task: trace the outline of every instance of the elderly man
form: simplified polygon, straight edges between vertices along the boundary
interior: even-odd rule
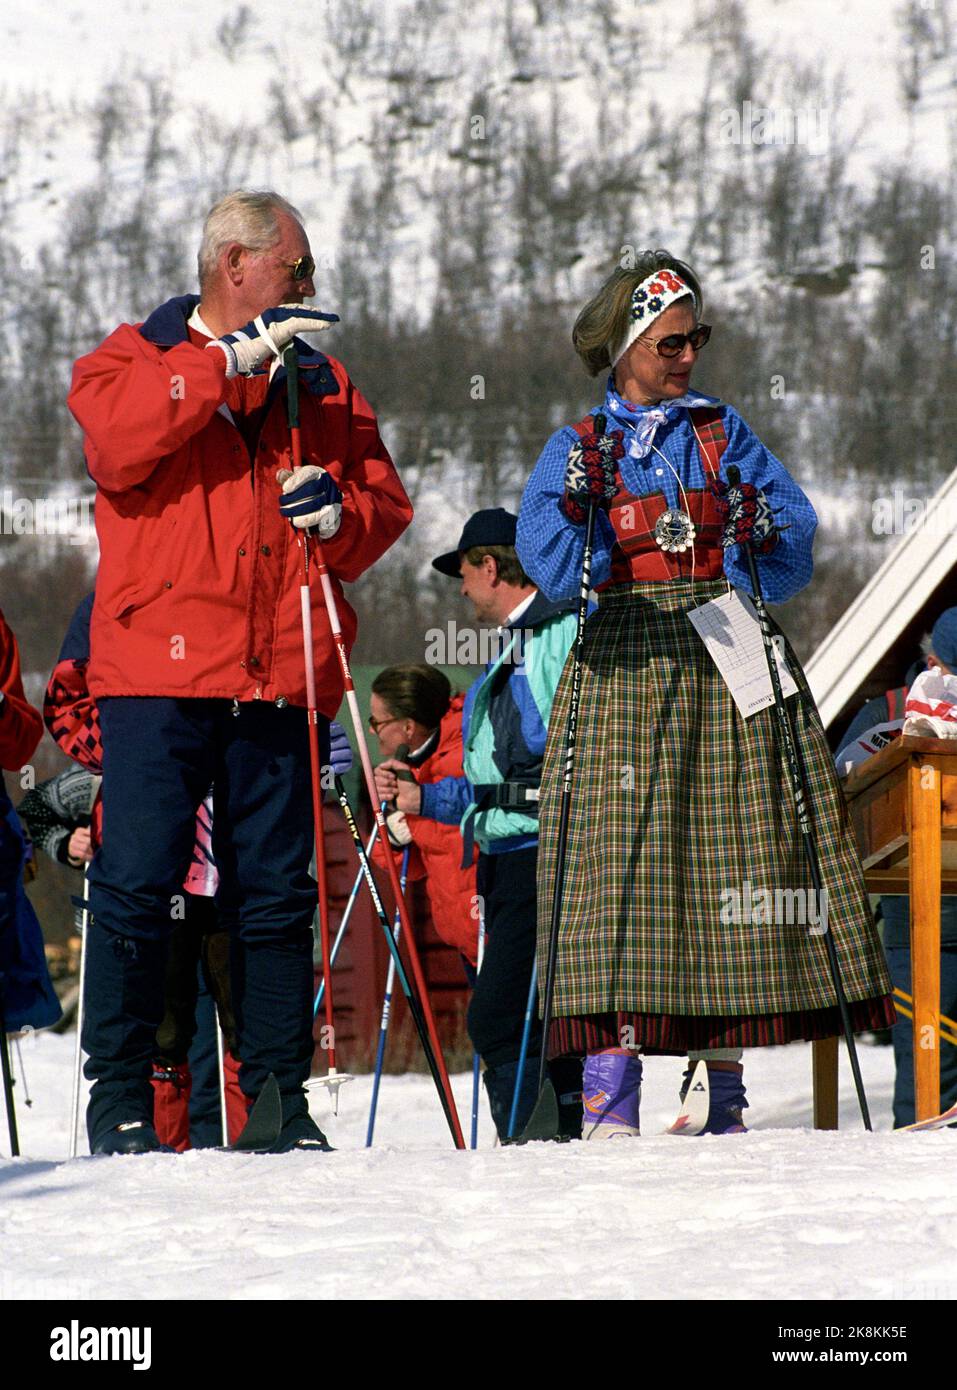
[[[278,194],[239,191],[221,200],[207,216],[199,254],[200,293],[166,301],[139,327],[123,324],[75,368],[69,406],[84,431],[88,468],[98,487],[96,518],[101,554],[92,621],[89,688],[100,709],[104,749],[103,844],[90,871],[92,917],[84,1039],[92,1088],[87,1123],[94,1153],[139,1152],[160,1146],[152,1125],[150,1065],[155,1033],[163,1014],[163,980],[171,925],[182,908],[180,889],[193,846],[196,809],[215,782],[214,854],[222,877],[216,902],[232,933],[232,968],[243,1091],[251,1102],[272,1071],[283,1095],[283,1126],[276,1150],[328,1147],[308,1111],[304,1088],[312,1057],[312,822],[296,528],[318,527],[349,645],[355,637],[355,615],[341,597],[340,581],[354,581],[387,550],[410,522],[412,510],[368,406],[341,365],[293,337],[327,327],[336,318],[302,305],[315,291],[309,242],[297,210]],[[318,587],[313,595],[314,660],[323,745],[343,691],[338,665]],[[293,341],[298,355],[303,467],[292,471],[281,353]]]

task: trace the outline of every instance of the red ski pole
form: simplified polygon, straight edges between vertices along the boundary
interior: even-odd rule
[[[306,626],[305,614],[308,600],[308,558],[310,543],[314,549],[314,558],[341,671],[365,781],[382,845],[389,845],[388,832],[384,814],[379,802],[369,751],[340,623],[335,595],[325,561],[322,544],[317,535],[303,531],[300,538],[305,554],[303,569],[306,591],[303,595],[304,633]],[[449,1123],[456,1147],[464,1150],[466,1146],[458,1115],[417,946],[413,934],[394,856],[386,852],[385,862],[423,1015],[434,1052],[443,1092],[446,1098]],[[290,423],[294,467],[301,466],[301,441],[298,420],[298,363],[293,345],[284,356],[289,386]],[[314,684],[313,662],[307,658],[307,682],[311,673]],[[329,1018],[330,992],[327,984],[326,1009]],[[324,960],[328,960],[326,938],[323,942]],[[318,741],[318,730],[311,730],[311,735]],[[316,780],[314,776],[314,799],[316,795]]]
[[[325,1011],[324,1042],[328,1055],[328,1072],[320,1083],[328,1087],[334,1113],[338,1115],[338,1092],[342,1084],[354,1079],[350,1074],[338,1072],[336,1062],[334,1013],[329,921],[328,887],[322,802],[322,774],[318,730],[318,718],[309,576],[309,552],[307,532],[296,530],[300,553],[300,593],[313,809],[317,888],[322,956],[325,980],[324,1003]],[[286,362],[289,377],[288,400],[289,425],[294,469],[301,466],[302,458],[298,403],[298,376],[294,367],[291,372]],[[292,346],[289,351],[292,362],[298,363]]]
[[[297,534],[301,557],[301,584],[300,588],[312,791],[317,882],[321,945],[326,987],[324,993],[325,1024],[323,1041],[328,1054],[328,1073],[320,1082],[329,1088],[334,1113],[338,1114],[338,1092],[341,1085],[353,1079],[350,1074],[338,1072],[336,1062],[334,1012],[329,920],[328,887],[322,802],[322,772],[319,746],[317,701],[315,685],[314,653],[310,596],[308,542],[303,531]],[[293,432],[293,452],[294,466],[298,467],[302,459],[298,424]]]

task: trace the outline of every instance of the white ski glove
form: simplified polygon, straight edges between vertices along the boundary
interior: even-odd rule
[[[280,469],[276,476],[283,489],[279,511],[299,529],[318,528],[320,541],[329,540],[336,534],[341,524],[342,494],[329,473],[318,465],[303,465],[294,470]]]
[[[239,374],[249,374],[271,353],[279,357],[298,333],[316,332],[327,329],[340,320],[337,315],[324,313],[300,304],[284,304],[264,311],[241,329],[206,344],[206,351],[215,348],[221,350],[226,359],[226,377],[231,378]]]

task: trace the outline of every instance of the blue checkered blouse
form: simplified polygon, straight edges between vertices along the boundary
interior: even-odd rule
[[[720,466],[723,478],[730,463],[738,466],[743,481],[752,483],[766,494],[779,526],[785,527],[772,554],[757,559],[765,600],[778,604],[794,596],[809,582],[813,569],[812,550],[817,518],[810,501],[736,411],[716,398],[693,393],[698,403],[720,408],[728,441]],[[574,597],[580,590],[585,528],[572,523],[560,509],[568,451],[579,437],[570,425],[557,430],[545,445],[524,491],[517,528],[517,551],[525,571],[550,600]],[[623,483],[636,497],[663,491],[670,509],[683,506],[675,470],[686,490],[701,490],[706,484],[697,441],[685,406],[665,406],[665,419],[653,436],[654,447],[642,457],[634,457],[636,432],[647,409],[625,402],[609,380],[604,406],[608,430],[623,429],[626,454],[619,464]],[[598,512],[591,580],[598,586],[609,578],[614,533],[606,512]],[[742,548],[734,545],[724,552],[724,571],[730,583],[751,592]],[[672,468],[668,468],[654,449],[664,454]]]

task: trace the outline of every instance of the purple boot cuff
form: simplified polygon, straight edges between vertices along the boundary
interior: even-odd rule
[[[616,1129],[626,1133],[630,1130],[638,1131],[642,1067],[641,1058],[617,1051],[589,1054],[584,1064],[582,1097],[583,1105],[583,1136],[587,1137],[597,1130]]]

